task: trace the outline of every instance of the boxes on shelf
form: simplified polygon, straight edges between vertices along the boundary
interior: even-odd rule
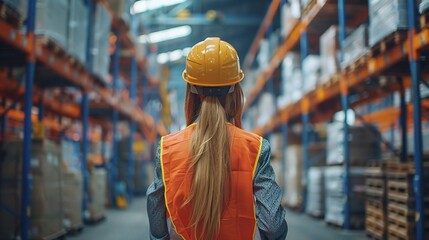
[[[292,0],[290,1],[289,1],[281,7],[281,36],[284,37],[289,35],[293,28],[299,20],[301,15],[300,2],[299,0]]]
[[[110,62],[109,49],[109,40],[111,24],[112,19],[110,15],[102,4],[97,4],[96,8],[94,33],[92,55],[93,73],[103,81],[107,83],[107,79],[109,74],[109,66]]]
[[[258,104],[259,112],[264,113],[260,115],[259,116],[257,120],[257,126],[261,126],[267,123],[272,117],[274,115],[276,110],[275,105],[275,100],[274,95],[270,93],[265,92],[261,94]]]
[[[89,190],[91,201],[88,207],[89,215],[87,216],[90,221],[97,221],[105,217],[106,190],[106,184],[107,180],[106,178],[107,174],[105,169],[95,169],[90,173],[89,184]]]
[[[130,25],[131,19],[132,17],[131,12],[130,10],[134,2],[133,0],[110,0],[108,1],[110,9],[112,10],[114,14],[124,21],[127,25]]]
[[[42,37],[44,42],[47,41],[52,41],[60,47],[67,50],[67,36],[68,16],[69,0],[37,0],[36,7],[36,24],[35,33],[41,37]]]
[[[307,193],[306,212],[310,215],[316,217],[323,217],[325,209],[324,182],[324,167],[310,167],[308,171],[308,182]]]
[[[303,96],[302,89],[302,78],[300,66],[300,55],[296,53],[291,52],[285,56],[282,62],[282,95],[277,99],[278,107],[280,108],[297,101]]]
[[[363,24],[356,29],[345,39],[344,44],[344,49],[342,67],[344,68],[353,63],[368,52],[368,28],[366,24]]]
[[[286,206],[297,209],[301,209],[302,205],[303,185],[303,170],[302,145],[290,145],[285,149],[286,159],[285,185],[285,199],[284,199]]]
[[[419,11],[421,14],[426,13],[429,9],[429,0],[423,0],[419,5]]]
[[[323,83],[329,80],[332,76],[338,72],[339,68],[338,54],[340,47],[339,42],[338,31],[338,26],[332,26],[326,30],[320,37],[320,61],[321,75],[319,83]]]
[[[81,64],[86,64],[86,54],[87,42],[88,24],[88,20],[87,7],[85,4],[84,0],[69,0],[69,17],[68,28],[67,49],[68,53],[79,60]]]
[[[259,67],[259,68],[264,69],[267,67],[270,61],[270,51],[269,40],[265,38],[261,40],[260,45],[259,51],[257,56],[257,60]]]
[[[303,93],[305,94],[314,89],[315,89],[317,83],[320,77],[321,59],[319,55],[307,55],[303,61],[302,72],[303,77],[302,81],[303,86],[302,84]]]
[[[381,155],[381,148],[379,138],[379,134],[377,130],[374,126],[349,126],[349,164],[355,166],[366,166],[367,162],[380,159]],[[344,163],[344,148],[343,150],[344,132],[343,123],[332,123],[328,125],[327,144],[327,165],[335,165]]]
[[[16,11],[19,15],[19,16],[23,21],[27,16],[28,0],[2,0],[1,2],[0,0],[0,5],[2,2],[4,3],[9,7]]]
[[[399,30],[404,30],[408,28],[407,9],[407,0],[369,0],[369,19],[370,23],[369,28],[369,45],[373,46],[393,33]]]
[[[312,143],[308,145],[308,151],[309,165],[312,167],[326,166],[326,142],[315,142],[317,143]]]
[[[366,197],[365,210],[366,214],[365,221],[365,225],[366,233],[370,236],[377,239],[386,239],[387,223],[387,208],[386,195],[387,189],[385,167],[385,163],[377,163],[379,164],[367,167],[366,172],[366,191]]]
[[[75,172],[63,171],[62,192],[62,198],[64,219],[63,222],[65,228],[71,230],[76,230],[80,229],[83,225],[82,218],[82,205],[81,207],[83,196],[82,197],[83,187],[83,183],[82,174],[79,172]]]
[[[60,147],[52,141],[32,141],[32,158],[30,164],[30,170],[31,174],[30,185],[31,196],[30,197],[31,219],[31,226],[30,233],[32,238],[37,239],[43,239],[53,235],[58,236],[65,234],[63,227],[63,214],[61,194],[61,167],[60,160],[61,156]],[[22,141],[7,141],[2,144],[0,163],[0,169],[2,178],[0,180],[0,202],[19,216],[20,213],[22,168]],[[19,227],[15,217],[3,208],[0,208],[0,239],[14,239]]]
[[[344,190],[344,166],[330,166],[325,168],[325,221],[333,225],[343,226],[345,218],[344,213],[346,207],[345,203],[346,199],[346,193]],[[349,200],[349,210],[350,216],[349,220],[351,228],[360,228],[364,226],[365,218],[365,167],[351,167],[349,170],[349,196],[353,196]]]

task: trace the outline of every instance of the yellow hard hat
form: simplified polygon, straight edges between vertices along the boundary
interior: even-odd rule
[[[237,53],[233,46],[217,37],[209,37],[193,46],[186,60],[186,68],[183,72],[182,76],[185,81],[195,86],[214,87],[218,87],[234,85],[243,79],[244,75],[240,67],[239,58]]]

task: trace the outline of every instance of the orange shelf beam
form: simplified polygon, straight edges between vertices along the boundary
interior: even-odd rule
[[[314,111],[319,105],[329,99],[340,96],[340,81],[345,81],[347,88],[350,89],[359,85],[362,85],[367,78],[382,74],[388,68],[399,62],[407,60],[409,51],[409,40],[414,41],[416,50],[421,50],[421,49],[429,46],[429,29],[425,29],[420,32],[413,34],[410,39],[408,38],[398,45],[397,45],[383,53],[377,56],[369,58],[368,61],[359,68],[353,71],[344,70],[339,73],[340,79],[336,81],[329,85],[320,85],[314,90],[309,92],[301,99],[295,103],[278,110],[273,118],[266,125],[255,128],[253,131],[258,134],[262,135],[267,132],[271,131],[281,124],[281,123],[297,117],[302,114],[302,109],[300,107],[304,98],[311,99],[310,104],[310,112]],[[410,86],[409,77],[405,77],[405,82],[406,86]],[[423,101],[422,106],[427,108],[429,105],[428,101]]]

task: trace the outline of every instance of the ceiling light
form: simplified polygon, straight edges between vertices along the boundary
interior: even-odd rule
[[[148,11],[153,10],[164,7],[175,5],[187,1],[185,0],[143,0],[135,2],[131,10],[132,15],[133,14],[142,13]]]
[[[185,37],[191,34],[192,30],[192,29],[189,25],[185,25],[183,26],[177,27],[155,32],[145,35],[143,35],[139,36],[139,41],[142,43],[148,43],[146,42],[152,43],[156,43],[174,39]]]
[[[169,58],[169,53],[160,53],[162,54],[158,54],[157,58],[157,62],[160,64],[164,64],[168,62]]]
[[[179,50],[175,50],[169,53],[169,61],[172,62],[176,61],[181,59],[183,55],[182,52],[182,50],[178,49]]]

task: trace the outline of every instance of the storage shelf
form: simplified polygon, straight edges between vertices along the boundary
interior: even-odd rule
[[[44,46],[36,44],[35,54],[37,63],[35,83],[41,86],[75,86],[87,91],[95,91],[101,98],[105,102],[112,108],[118,111],[129,119],[136,121],[144,133],[148,134],[149,141],[154,141],[156,134],[156,127],[151,116],[145,113],[128,99],[119,101],[115,99],[113,92],[105,87],[101,86],[96,79],[85,70],[73,65],[66,56],[63,56]],[[0,41],[16,49],[27,56],[31,53],[30,37],[15,29],[2,19],[0,19]],[[64,113],[60,111],[60,116]]]
[[[394,66],[402,61],[408,65],[409,43],[410,40],[414,42],[415,50],[421,50],[429,46],[429,29],[423,29],[421,32],[412,34],[411,38],[407,38],[399,44],[374,57],[363,56],[363,64],[359,67],[353,70],[347,67],[332,78],[325,84],[317,86],[315,90],[309,92],[300,100],[283,108],[278,110],[271,121],[264,126],[254,129],[254,132],[262,135],[272,131],[282,123],[291,119],[297,118],[305,112],[303,105],[308,101],[310,112],[314,111],[323,103],[334,98],[338,99],[341,94],[341,84],[344,84],[348,91],[351,91],[355,88],[363,85],[367,79],[380,75],[385,71]],[[333,110],[338,111],[341,109],[339,105]],[[376,99],[377,95],[373,97],[369,99]],[[331,105],[330,107],[335,107]]]

